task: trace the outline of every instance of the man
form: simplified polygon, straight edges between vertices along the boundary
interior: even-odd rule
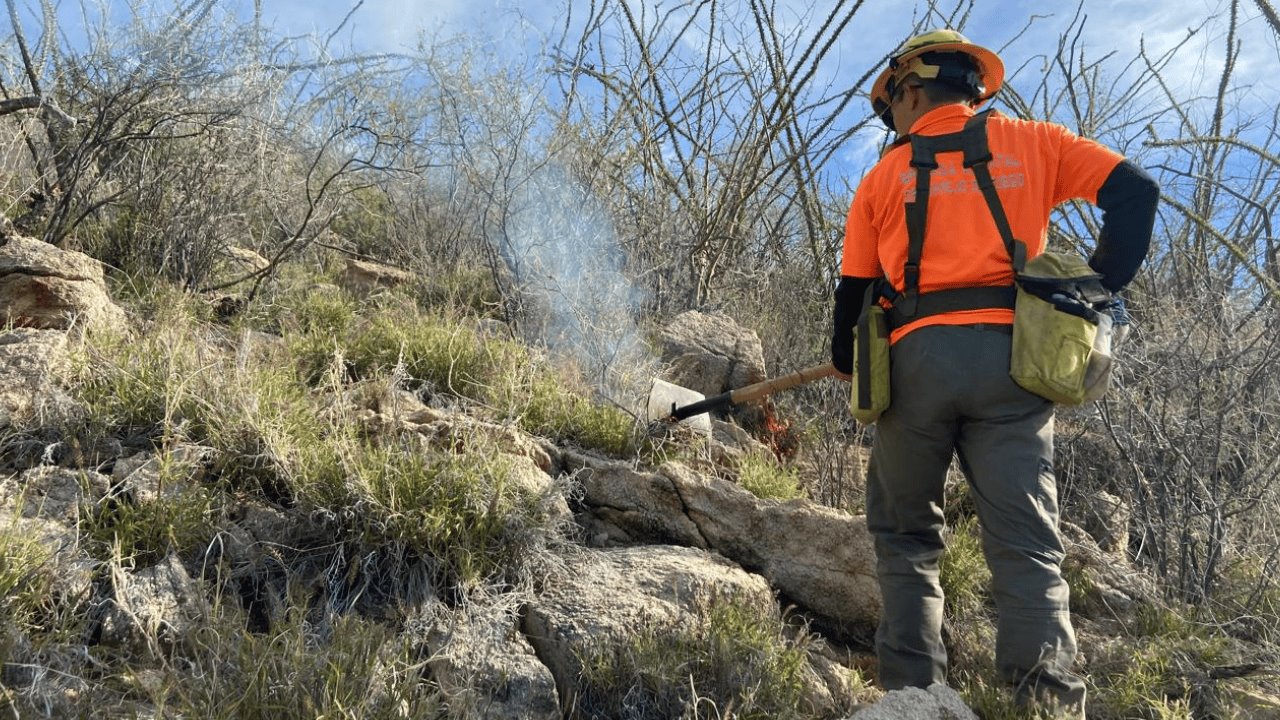
[[[873,87],[872,109],[900,137],[860,183],[848,215],[840,281],[835,296],[832,361],[847,380],[852,368],[852,330],[872,287],[883,279],[890,300],[891,404],[878,421],[868,474],[867,519],[876,542],[879,580],[885,608],[877,634],[880,681],[887,690],[945,682],[947,657],[941,638],[943,603],[937,564],[943,549],[943,484],[953,454],[957,454],[975,499],[999,617],[995,663],[1021,703],[1050,703],[1082,714],[1086,688],[1072,670],[1076,647],[1060,565],[1064,555],[1052,463],[1053,403],[1019,387],[1009,377],[1015,253],[1034,257],[1044,251],[1051,209],[1072,197],[1094,202],[1103,212],[1103,223],[1090,264],[1113,294],[1132,280],[1149,247],[1159,187],[1144,171],[1115,152],[1052,123],[1023,121],[976,110],[1000,89],[1004,72],[1000,58],[954,31],[939,29],[911,39],[896,53]]]

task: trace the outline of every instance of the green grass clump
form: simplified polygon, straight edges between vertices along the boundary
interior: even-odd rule
[[[52,583],[47,573],[41,572],[41,568],[50,560],[51,552],[40,544],[38,539],[20,531],[17,527],[0,527],[0,627],[26,629],[39,627],[38,620],[47,609]]]
[[[513,480],[514,466],[501,453],[478,450],[462,455],[408,453],[366,444],[345,458],[353,492],[349,531],[371,547],[394,543],[431,560],[446,581],[466,586],[501,576],[505,572],[521,567],[527,558],[555,529],[543,499],[533,489]]]
[[[134,693],[144,694],[155,707],[157,716],[198,717],[214,720],[251,719],[274,720],[432,718],[440,717],[444,706],[437,692],[424,681],[419,650],[407,640],[394,638],[388,627],[349,615],[319,627],[304,620],[302,611],[293,611],[288,620],[268,634],[249,633],[231,612],[220,622],[201,627],[187,641],[186,660],[181,667],[167,666],[161,682],[135,684]]]
[[[83,352],[73,356],[74,391],[88,408],[87,429],[98,435],[109,437],[156,436],[170,434],[179,427],[192,438],[204,434],[211,384],[208,374],[211,368],[186,329],[179,326],[136,337],[127,334],[100,336]]]
[[[528,362],[525,350],[516,344],[500,340],[482,340],[466,328],[437,319],[418,316],[379,315],[365,322],[355,324],[342,333],[327,329],[319,332],[306,331],[289,339],[307,381],[317,382],[332,364],[336,353],[353,377],[364,378],[399,369],[415,382],[428,385],[436,390],[474,399],[484,399],[494,381],[499,379],[505,369],[521,367]]]
[[[1049,709],[1021,707],[1016,703],[1012,689],[991,680],[995,675],[988,676],[968,676],[961,684],[960,692],[966,703],[982,720],[1057,720],[1061,717]]]
[[[784,467],[772,456],[752,453],[744,456],[738,461],[738,474],[739,484],[759,498],[785,501],[801,497],[804,493],[800,486],[799,473],[793,468]]]
[[[86,541],[86,549],[100,560],[120,559],[132,566],[146,566],[156,563],[172,550],[185,557],[193,557],[209,546],[217,534],[223,511],[224,502],[220,491],[189,485],[155,500],[141,504],[122,501],[107,504],[81,520],[79,531]]]
[[[971,516],[961,521],[955,526],[947,539],[947,547],[939,562],[940,581],[944,594],[946,607],[950,615],[957,617],[968,617],[981,610],[990,594],[991,575],[982,552],[980,527],[976,517]]]
[[[627,456],[637,452],[640,441],[635,418],[616,407],[594,403],[584,396],[568,390],[563,383],[554,377],[548,368],[535,366],[529,369],[530,374],[523,382],[510,385],[503,390],[500,402],[505,409],[504,418],[516,421],[528,432],[563,441],[571,441],[583,447],[599,450],[614,456]]]
[[[696,620],[675,627],[643,629],[620,644],[604,647],[583,659],[585,689],[577,702],[577,717],[625,717],[640,720],[648,719],[733,717],[742,720],[767,720],[812,716],[806,697],[807,655],[802,643],[788,638],[781,623],[740,602],[719,601],[702,611]]]
[[[581,392],[576,392],[544,361],[536,357],[525,347],[509,340],[482,337],[456,322],[400,310],[396,313],[378,316],[347,328],[344,336],[330,332],[301,334],[289,339],[305,381],[316,384],[337,364],[354,380],[399,373],[410,387],[419,386],[475,401],[491,407],[500,419],[513,421],[529,432],[621,456],[635,453],[638,442],[635,419],[618,408],[593,402]]]
[[[502,306],[502,299],[487,268],[471,267],[460,267],[450,271],[436,273],[424,278],[415,289],[420,303],[426,308],[445,309],[460,309],[480,317],[495,317]]]
[[[1124,642],[1112,644],[1090,666],[1091,686],[1090,716],[1106,720],[1136,719],[1151,720],[1182,720],[1191,718],[1191,701],[1194,678],[1203,676],[1209,667],[1230,663],[1227,641],[1172,607],[1141,607],[1129,630],[1133,635]]]

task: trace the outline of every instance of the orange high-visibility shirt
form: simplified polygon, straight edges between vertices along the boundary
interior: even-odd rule
[[[1096,204],[1096,193],[1123,157],[1096,142],[1076,135],[1056,123],[1017,120],[994,113],[987,121],[988,144],[993,157],[988,166],[1015,238],[1027,244],[1028,259],[1044,252],[1051,209],[1068,199],[1079,198]],[[1013,266],[973,172],[963,167],[961,152],[938,153],[938,167],[932,171],[919,283],[921,294],[946,288],[1013,285]],[[860,183],[847,217],[841,275],[863,278],[887,277],[897,291],[903,291],[908,241],[905,204],[915,199],[916,171],[910,166],[911,150],[909,143],[891,149]],[[933,324],[1012,323],[1013,310],[996,308],[933,315],[894,329],[890,339],[895,342],[911,330]],[[939,135],[961,131],[975,111],[964,104],[949,104],[929,111],[911,127],[912,134]]]

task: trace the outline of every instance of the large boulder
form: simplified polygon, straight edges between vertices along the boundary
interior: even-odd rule
[[[779,501],[759,499],[733,482],[696,473],[677,463],[664,464],[657,472],[638,472],[625,463],[598,461],[582,456],[565,456],[582,485],[582,503],[589,509],[584,520],[589,539],[598,544],[661,542],[710,549],[751,571],[763,575],[790,600],[846,632],[861,633],[875,625],[880,614],[881,602],[875,571],[874,545],[863,518],[805,500]]]
[[[672,365],[665,379],[708,396],[763,380],[766,372],[762,346],[758,337],[754,332],[740,327],[732,318],[720,312],[706,313],[691,310],[676,316],[662,331],[660,337],[663,361]]]
[[[337,278],[339,284],[349,292],[358,296],[368,296],[379,291],[412,283],[416,277],[410,272],[402,269],[379,263],[348,258],[345,266]]]
[[[697,620],[699,610],[717,601],[731,599],[761,613],[778,613],[771,589],[766,581],[713,554],[690,548],[652,546],[583,551],[572,558],[573,569],[556,577],[526,611],[523,629],[539,656],[555,676],[562,703],[570,706],[578,694],[583,671],[583,659],[612,648],[620,648],[641,628],[660,632],[689,626]]]
[[[100,329],[119,329],[125,327],[126,319],[123,310],[112,302],[106,288],[102,266],[98,261],[82,253],[65,250],[41,241],[19,235],[9,235],[0,247],[0,316],[19,327],[65,330],[78,326]]]
[[[719,312],[706,313],[692,310],[676,316],[660,333],[661,359],[666,369],[662,379],[706,396],[716,395],[764,380],[767,376],[762,345],[755,332],[743,328],[727,315]],[[749,405],[730,409],[729,414],[745,426],[754,430],[764,426],[764,412],[761,405]]]

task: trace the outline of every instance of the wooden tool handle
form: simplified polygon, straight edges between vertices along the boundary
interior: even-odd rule
[[[730,392],[730,400],[735,405],[752,402],[775,392],[791,388],[798,385],[835,375],[836,371],[832,363],[828,362],[800,370],[784,376],[766,380]]]

